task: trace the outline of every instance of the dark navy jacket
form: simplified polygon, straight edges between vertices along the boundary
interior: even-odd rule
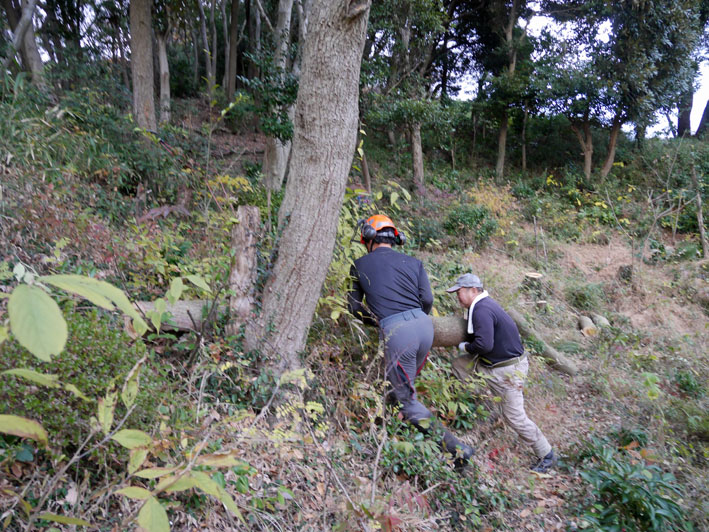
[[[487,297],[478,301],[474,306],[472,318],[474,333],[467,335],[467,342],[465,346],[467,352],[485,359],[483,363],[495,364],[522,355],[524,351],[516,324],[511,318],[494,299]]]
[[[348,295],[348,304],[350,312],[370,324],[374,323],[373,316],[378,320],[410,309],[422,309],[427,315],[433,306],[433,296],[428,277],[420,260],[387,247],[379,247],[371,252],[356,260],[351,270],[353,285]],[[361,303],[365,297],[368,309]]]

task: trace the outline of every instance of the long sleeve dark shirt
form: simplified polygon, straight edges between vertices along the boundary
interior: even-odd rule
[[[428,277],[420,260],[387,247],[378,247],[371,252],[356,260],[351,270],[353,281],[352,289],[348,294],[349,311],[369,324],[375,323],[374,318],[378,320],[403,311],[420,308],[428,315],[433,305],[433,296]],[[362,303],[366,300],[366,308]]]
[[[474,333],[467,335],[467,341],[465,348],[468,353],[482,357],[492,364],[498,363],[523,354],[524,350],[516,324],[494,299],[487,297],[478,301],[474,306],[472,320]]]

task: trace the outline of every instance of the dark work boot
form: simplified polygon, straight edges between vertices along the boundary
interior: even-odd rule
[[[451,454],[454,459],[454,467],[457,469],[461,469],[468,465],[470,458],[474,455],[475,449],[461,441],[447,430],[444,430],[441,446],[443,450]]]
[[[548,454],[538,460],[538,462],[531,467],[532,471],[540,473],[546,473],[551,469],[556,466],[558,459],[553,450],[551,450]]]

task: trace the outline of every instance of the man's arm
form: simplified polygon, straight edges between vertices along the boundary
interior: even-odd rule
[[[370,311],[363,305],[364,292],[359,281],[359,277],[356,269],[353,265],[350,271],[350,275],[352,279],[352,289],[347,293],[348,308],[351,313],[356,317],[360,319],[367,325],[377,325],[376,321]]]
[[[475,308],[473,314],[473,324],[474,332],[472,341],[466,343],[465,349],[468,353],[476,355],[484,355],[492,351],[494,344],[494,320],[492,312],[486,308]]]
[[[427,314],[429,314],[433,306],[433,295],[428,277],[422,263],[420,263],[420,270],[418,278],[419,280],[419,297],[422,306],[422,310]]]

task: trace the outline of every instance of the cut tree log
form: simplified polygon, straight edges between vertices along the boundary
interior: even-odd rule
[[[509,309],[507,312],[516,323],[522,337],[535,340],[541,344],[542,350],[541,356],[547,360],[553,368],[573,376],[579,371],[574,363],[545,342],[534,328],[528,324],[523,315],[514,309]],[[432,317],[434,328],[434,334],[433,347],[447,347],[456,346],[467,338],[467,321],[461,317],[447,316],[445,317]],[[459,366],[464,367],[468,364],[464,361]]]
[[[596,313],[592,313],[591,318],[594,324],[599,328],[603,328],[610,327],[610,323],[608,319],[601,315]]]
[[[591,318],[581,315],[578,318],[578,326],[584,336],[595,336],[598,332],[598,327],[594,323]]]
[[[213,302],[206,300],[184,300],[176,302],[174,305],[168,303],[166,311],[172,314],[172,320],[173,324],[161,323],[161,330],[179,330],[184,331],[201,330],[203,318],[203,314],[209,311]],[[144,314],[155,309],[154,303],[145,301],[140,301],[133,304],[137,311]],[[220,304],[217,310],[218,314],[222,314],[228,311],[228,307],[224,304]]]

